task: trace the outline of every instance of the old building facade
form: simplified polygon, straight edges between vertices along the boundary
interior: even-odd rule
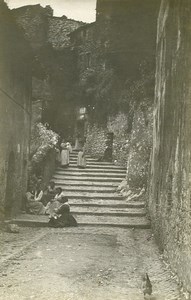
[[[29,152],[30,123],[31,115],[31,54],[30,49],[22,34],[16,25],[4,1],[0,1],[0,82],[0,168],[0,218],[9,217],[13,214],[17,213],[21,208],[23,196],[26,190],[27,182],[27,164]]]
[[[49,6],[43,7],[39,5],[28,5],[17,9],[13,9],[12,13],[17,23],[23,30],[26,38],[30,44],[33,50],[33,66],[32,70],[33,80],[32,92],[34,106],[36,101],[41,101],[42,105],[42,121],[50,123],[52,128],[63,136],[67,138],[73,134],[74,128],[72,120],[75,120],[75,111],[73,103],[75,101],[72,96],[71,90],[73,90],[74,82],[77,75],[76,68],[76,58],[74,53],[70,48],[70,39],[68,34],[84,24],[81,22],[69,19],[65,16],[59,17],[54,17],[52,8]]]

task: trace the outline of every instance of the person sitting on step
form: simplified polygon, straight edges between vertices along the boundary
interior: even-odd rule
[[[60,228],[65,227],[75,227],[78,225],[77,222],[70,212],[70,207],[68,201],[68,199],[65,195],[62,200],[63,202],[63,204],[57,209],[55,209],[55,213],[54,216],[51,216],[49,222],[49,226],[54,227]]]
[[[41,191],[37,196],[37,191],[34,190],[32,186],[30,186],[27,193],[26,194],[26,211],[31,214],[41,215],[45,214],[45,210],[46,210],[42,202],[41,201]]]
[[[55,186],[55,183],[52,179],[49,183],[49,184],[45,190],[44,193],[43,197],[41,201],[45,206],[53,199],[54,199],[57,193],[57,190]]]
[[[58,209],[63,203],[64,194],[62,189],[63,188],[60,187],[56,188],[56,193],[55,197],[50,200],[46,206],[46,214],[50,216],[54,216],[55,214],[55,209]]]

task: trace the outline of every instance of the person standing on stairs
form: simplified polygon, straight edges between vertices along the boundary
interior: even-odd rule
[[[86,168],[86,163],[85,150],[85,146],[83,146],[83,148],[78,152],[77,165],[78,168]]]
[[[68,147],[69,153],[72,153],[72,147],[70,143],[68,141],[66,144],[67,149]]]
[[[64,168],[68,167],[69,165],[69,150],[66,144],[67,143],[62,143],[61,146],[61,150],[62,148],[61,153],[61,167]]]

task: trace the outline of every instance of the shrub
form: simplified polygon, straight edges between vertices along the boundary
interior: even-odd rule
[[[29,175],[30,177],[37,173],[36,170],[40,170],[47,155],[51,149],[54,150],[57,144],[59,139],[59,135],[53,131],[47,128],[47,126],[42,124],[43,123],[38,123],[33,126],[31,136],[31,151]]]

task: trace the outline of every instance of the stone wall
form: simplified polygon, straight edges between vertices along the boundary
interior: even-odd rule
[[[106,146],[105,141],[106,143],[106,137],[107,131],[105,128],[101,128],[101,127],[95,124],[91,125],[90,123],[88,126],[86,142],[86,152],[90,154],[94,157],[97,158],[103,157]]]
[[[76,57],[74,52],[69,49],[69,43],[70,39],[68,34],[83,24],[82,22],[69,19],[64,16],[59,18],[53,16],[53,10],[48,5],[44,8],[39,5],[28,5],[11,11],[17,23],[22,29],[33,50],[33,100],[36,101],[41,100],[43,104],[42,122],[48,122],[55,131],[66,137],[72,134],[74,130],[74,127],[71,121],[74,108],[71,114],[71,107],[76,106],[73,104],[76,100],[77,94],[73,95],[73,88],[75,79],[77,75],[76,64]]]
[[[79,22],[74,20],[69,19],[65,16],[61,16],[63,17],[49,17],[48,20],[48,34],[47,41],[56,49],[61,49],[70,46],[70,39],[68,35],[73,31],[77,29],[80,26],[84,24],[83,22]]]
[[[45,9],[38,4],[39,5],[34,5],[24,6],[20,8],[12,10],[12,15],[14,16],[15,20],[19,26],[23,31],[26,38],[30,43],[31,47],[34,49],[38,49],[42,47],[46,44],[47,40],[48,30],[48,15],[46,9]]]
[[[0,1],[0,76],[1,80],[0,87],[0,169],[0,218],[2,219],[5,215],[9,216],[16,213],[20,210],[23,195],[26,191],[27,181],[27,164],[29,152],[30,118],[31,120],[31,86],[32,82],[31,63],[32,59],[30,49],[22,34],[16,25],[4,1]]]
[[[120,164],[126,166],[128,158],[129,153],[130,139],[130,134],[128,130],[129,127],[128,122],[128,118],[127,114],[121,112],[114,116],[110,116],[106,125],[102,127],[97,124],[89,124],[88,127],[87,137],[86,144],[86,151],[93,156],[99,159],[99,158],[103,157],[105,151],[107,146],[106,145],[107,133],[111,132],[114,134],[113,147],[113,160],[116,164]]]
[[[114,136],[113,145],[113,159],[116,163],[121,164],[124,166],[126,166],[128,158],[129,152],[130,133],[129,128],[129,124],[128,115],[120,111],[117,115],[108,117],[107,131],[112,132],[113,132]]]
[[[191,206],[190,182],[191,164],[191,89],[190,81],[191,79],[191,37],[190,33],[191,23],[191,2],[188,0],[162,0],[158,23],[157,49],[156,93],[155,96],[154,119],[154,134],[152,160],[150,197],[148,203],[153,227],[155,234],[161,248],[168,259],[173,270],[178,276],[185,289],[191,294],[191,220],[190,216]],[[191,296],[187,295],[187,299],[191,299]]]

